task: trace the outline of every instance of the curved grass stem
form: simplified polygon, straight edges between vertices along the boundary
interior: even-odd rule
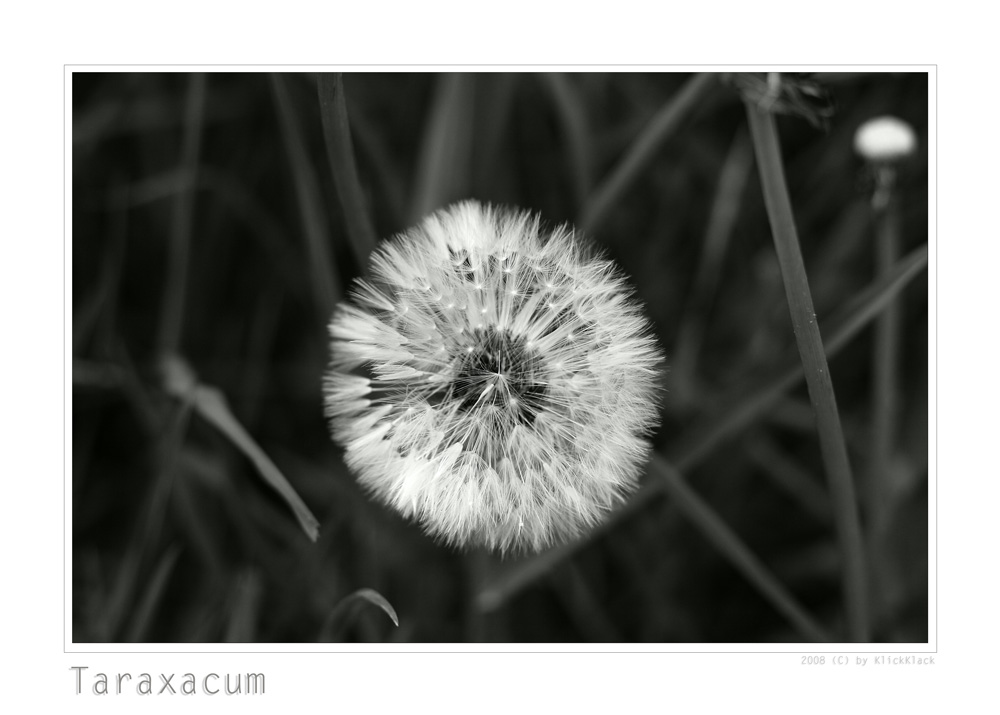
[[[793,326],[810,396],[816,416],[821,451],[833,503],[836,529],[844,561],[843,584],[848,635],[851,641],[869,641],[868,591],[863,542],[854,485],[830,374],[804,265],[785,179],[774,115],[753,102],[747,102],[747,113],[765,201],[785,288]]]

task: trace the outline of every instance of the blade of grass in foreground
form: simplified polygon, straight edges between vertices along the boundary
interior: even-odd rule
[[[593,231],[604,219],[610,209],[653,159],[656,153],[698,105],[701,99],[715,86],[716,73],[701,73],[692,77],[662,109],[656,114],[609,175],[597,188],[589,199],[579,225],[584,232]]]
[[[365,267],[369,255],[376,245],[377,239],[357,172],[345,97],[342,75],[338,73],[320,73],[318,80],[318,93],[327,153],[335,186],[347,226],[347,235],[359,267]]]
[[[695,468],[714,450],[750,425],[803,379],[802,361],[796,358],[788,360],[788,367],[756,389],[738,398],[722,409],[703,427],[697,427],[688,435],[683,436],[669,452],[669,459],[681,472]],[[515,594],[550,572],[562,562],[609,529],[630,517],[663,493],[662,481],[647,478],[640,488],[625,505],[611,513],[604,523],[579,540],[506,565],[499,570],[479,593],[480,608],[493,611]],[[858,294],[830,324],[836,326],[830,332],[825,345],[827,355],[833,357],[871,322],[927,265],[928,249],[924,246],[915,250],[897,264],[891,272]]]
[[[321,630],[320,639],[323,643],[331,641],[344,624],[344,619],[357,608],[359,604],[366,601],[379,607],[389,616],[395,626],[399,627],[399,618],[394,608],[381,594],[371,588],[362,588],[341,599],[328,616]]]
[[[169,356],[163,360],[164,387],[167,392],[183,402],[190,403],[198,414],[222,433],[254,464],[262,478],[281,496],[292,510],[306,535],[315,543],[319,534],[319,523],[298,494],[277,467],[232,414],[224,396],[220,390],[197,382],[191,369],[177,356]]]
[[[826,470],[834,511],[835,524],[845,565],[843,586],[849,637],[852,641],[865,642],[869,640],[868,593],[864,549],[854,485],[831,378],[802,257],[784,174],[774,115],[749,100],[746,106],[763,192],[790,310],[795,335],[804,369],[809,394],[815,410],[822,457]]]
[[[329,245],[330,235],[326,215],[323,209],[319,186],[306,152],[305,144],[284,78],[281,74],[271,74],[270,79],[275,102],[277,106],[283,137],[292,171],[299,211],[306,237],[308,262],[316,307],[321,320],[325,324],[342,292],[334,269]]]

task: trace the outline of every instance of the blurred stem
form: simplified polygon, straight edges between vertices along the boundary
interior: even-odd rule
[[[475,549],[462,555],[463,584],[465,589],[464,638],[466,642],[475,643],[485,642],[487,638],[487,615],[480,601],[477,596],[489,567],[489,558],[487,553],[481,549]]]
[[[305,234],[311,280],[318,319],[324,327],[342,291],[333,263],[329,242],[329,231],[318,182],[314,173],[285,79],[281,74],[275,73],[270,75],[272,89],[295,186],[296,196]]]
[[[863,542],[853,480],[829,370],[802,256],[784,174],[774,115],[753,102],[747,102],[747,111],[764,197],[787,296],[794,331],[804,369],[809,394],[815,410],[821,450],[833,503],[836,528],[845,565],[843,579],[848,634],[851,641],[864,642],[869,641],[868,592]]]
[[[415,223],[431,212],[467,196],[470,189],[473,164],[473,143],[475,123],[474,105],[477,84],[480,80],[475,74],[458,72],[440,75],[437,80],[433,99],[426,122],[420,148],[409,221]]]
[[[607,178],[598,186],[589,199],[579,225],[585,231],[593,231],[606,217],[609,210],[653,159],[656,153],[698,105],[700,101],[714,85],[717,75],[713,73],[700,73],[692,77],[651,120]]]
[[[591,187],[591,171],[590,132],[587,125],[587,111],[578,93],[565,73],[545,73],[540,76],[551,93],[566,146],[575,207],[577,211],[581,211]]]
[[[159,327],[158,345],[161,354],[178,353],[182,328],[186,294],[192,224],[195,178],[198,168],[202,133],[206,80],[204,73],[191,74],[186,100],[179,180],[184,186],[177,192],[173,206],[170,243],[166,269],[165,294]]]
[[[741,206],[741,199],[752,168],[752,152],[746,131],[741,125],[733,138],[719,176],[697,269],[690,292],[690,298],[681,319],[671,369],[674,374],[675,391],[680,402],[690,404],[697,398],[695,386],[696,368],[705,331],[718,289],[724,259]]]
[[[881,502],[879,498],[887,479],[895,430],[895,423],[898,407],[897,373],[900,337],[900,311],[898,301],[893,301],[875,323],[875,344],[873,360],[874,383],[873,402],[872,454],[871,465],[876,509]],[[891,196],[894,169],[886,168],[882,180],[885,193],[877,192],[873,200],[876,223],[875,251],[876,267],[876,278],[881,278],[889,273],[897,262],[899,254],[899,213],[898,206]]]
[[[359,267],[365,267],[369,255],[376,245],[377,238],[358,175],[354,153],[341,73],[320,73],[318,81],[319,101],[327,153],[337,194],[345,217],[348,238]]]
[[[812,618],[745,544],[698,494],[692,490],[683,477],[669,462],[654,453],[650,467],[661,479],[666,492],[678,505],[683,514],[693,521],[703,534],[748,579],[769,602],[793,624],[806,639],[815,642],[829,642],[830,638],[816,621]]]

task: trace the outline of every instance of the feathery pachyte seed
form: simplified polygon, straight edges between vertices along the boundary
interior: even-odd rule
[[[356,281],[351,302],[339,305],[331,321],[332,361],[325,383],[326,407],[334,438],[344,449],[347,464],[370,494],[423,525],[428,533],[453,545],[477,544],[498,550],[539,550],[589,529],[634,486],[649,449],[646,438],[657,420],[658,370],[662,357],[647,320],[615,265],[586,251],[567,226],[543,236],[538,217],[464,202],[427,217],[418,227],[381,244],[371,259],[371,279]]]

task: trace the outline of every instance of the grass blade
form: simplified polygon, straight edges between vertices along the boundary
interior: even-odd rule
[[[237,579],[233,591],[230,613],[224,635],[224,643],[249,643],[255,641],[261,601],[263,594],[263,582],[259,574],[251,568],[242,572]]]
[[[610,174],[591,195],[579,225],[586,232],[593,231],[604,219],[610,209],[653,159],[656,153],[698,105],[701,100],[715,84],[716,77],[715,73],[700,73],[691,78],[678,92],[652,119]]]
[[[233,415],[222,392],[216,388],[198,383],[190,369],[180,358],[172,357],[164,360],[164,384],[167,392],[177,398],[192,405],[198,414],[222,433],[254,464],[262,478],[281,496],[292,510],[305,533],[315,543],[319,533],[319,522],[284,476]]]
[[[343,621],[348,615],[356,609],[359,603],[368,602],[381,608],[389,617],[395,626],[399,627],[399,618],[394,608],[381,594],[371,588],[362,588],[352,593],[340,600],[330,613],[322,627],[320,641],[329,642],[333,640]]]
[[[329,244],[330,233],[318,183],[307,153],[305,143],[284,78],[281,74],[271,74],[271,84],[294,181],[298,206],[305,234],[309,268],[316,307],[320,318],[324,325],[332,312],[337,301],[342,294],[342,290],[333,267],[332,255]]]
[[[346,104],[342,73],[320,73],[318,80],[318,93],[327,153],[339,201],[344,213],[348,238],[359,267],[365,267],[369,255],[376,245],[377,237],[358,176]]]
[[[834,511],[836,530],[845,562],[844,583],[846,613],[850,640],[862,642],[869,641],[868,592],[864,548],[854,484],[826,356],[814,309],[785,180],[774,115],[751,101],[746,106],[765,200],[790,310],[795,335],[803,365],[809,393],[816,415],[822,457],[825,465]]]

